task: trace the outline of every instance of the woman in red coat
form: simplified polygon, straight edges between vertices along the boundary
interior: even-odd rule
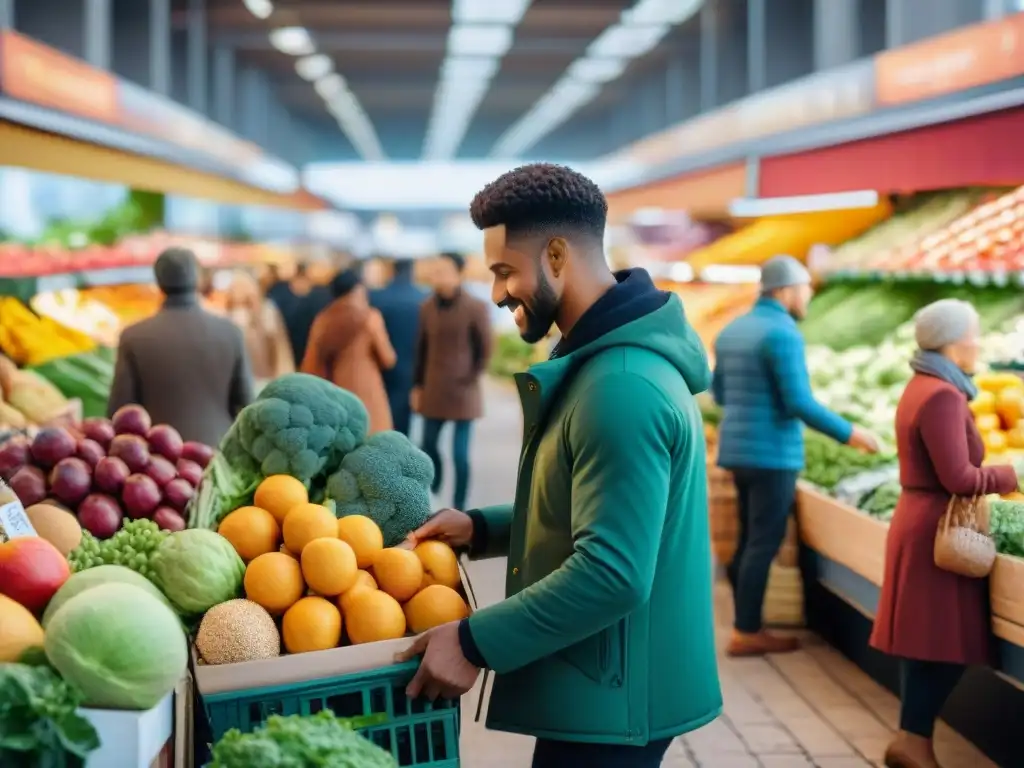
[[[990,663],[992,654],[987,579],[970,579],[936,567],[933,550],[938,525],[952,495],[971,497],[977,494],[1007,493],[1017,489],[1018,480],[1012,466],[981,466],[985,448],[967,404],[977,393],[970,376],[974,373],[978,354],[979,322],[977,313],[969,303],[948,298],[925,307],[914,317],[918,349],[910,365],[916,373],[907,386],[896,411],[896,434],[902,491],[887,538],[884,579],[870,645],[901,660],[901,730],[886,752],[885,765],[891,768],[938,768],[932,744],[934,725],[943,706],[968,665]]]

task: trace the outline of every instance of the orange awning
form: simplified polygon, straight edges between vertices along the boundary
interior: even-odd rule
[[[658,208],[686,211],[694,219],[723,219],[729,217],[728,209],[731,201],[746,196],[746,163],[737,163],[657,182],[612,193],[607,196],[609,207],[609,222],[613,224],[623,223],[637,211],[644,208]]]

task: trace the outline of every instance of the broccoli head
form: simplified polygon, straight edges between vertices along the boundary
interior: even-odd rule
[[[405,539],[407,535],[425,522],[431,513],[430,488],[434,475],[433,465],[429,457],[412,443],[404,434],[393,431],[384,431],[370,436],[365,443],[344,457],[338,470],[329,476],[327,482],[327,497],[335,502],[337,515],[341,517],[357,514],[372,518],[382,530],[385,546],[393,546]]]
[[[297,373],[283,376],[269,383],[254,402],[242,410],[221,445],[221,450],[232,465],[247,471],[255,471],[262,475],[289,474],[308,484],[322,473],[331,471],[339,465],[342,457],[365,439],[369,422],[368,414],[359,397],[321,378],[305,374]]]
[[[321,378],[296,372],[282,376],[268,384],[254,402],[242,409],[219,446],[219,452],[207,467],[201,485],[188,510],[190,523],[195,527],[215,527],[224,515],[241,505],[249,503],[258,484],[264,477],[277,474],[291,475],[311,487],[322,487],[328,474],[339,468],[343,456],[357,447],[365,439],[369,424],[368,412],[357,396]]]

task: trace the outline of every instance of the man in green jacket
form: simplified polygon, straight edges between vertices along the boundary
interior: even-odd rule
[[[507,556],[506,600],[475,612],[467,621],[443,625],[419,637],[405,657],[423,654],[421,668],[407,690],[410,696],[457,697],[472,688],[482,667],[496,674],[487,720],[488,728],[537,736],[534,768],[658,767],[673,737],[705,725],[720,714],[722,703],[716,664],[703,428],[694,395],[709,388],[711,376],[703,346],[687,322],[678,296],[658,291],[644,270],[610,273],[602,249],[608,203],[594,182],[565,167],[536,163],[506,173],[480,192],[471,205],[472,220],[484,233],[486,262],[493,275],[492,300],[513,312],[522,339],[535,344],[555,325],[563,336],[549,359],[516,376],[524,414],[524,436],[514,503],[467,512],[444,509],[410,537],[414,541],[435,537],[469,549],[473,557]]]

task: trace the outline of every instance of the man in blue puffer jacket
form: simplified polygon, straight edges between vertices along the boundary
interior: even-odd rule
[[[796,324],[805,316],[813,293],[809,271],[792,256],[781,255],[764,263],[761,275],[761,296],[750,312],[732,322],[720,334],[715,344],[716,360],[712,388],[715,399],[725,412],[720,426],[718,465],[733,472],[739,511],[739,544],[727,571],[734,592],[735,612],[734,633],[727,650],[730,655],[745,656],[796,650],[797,638],[773,636],[762,628],[762,608],[770,567],[785,537],[788,516],[794,501],[798,476],[804,465],[803,429],[805,425],[836,440],[870,452],[879,450],[876,438],[820,405],[813,395],[807,370],[803,338]]]

